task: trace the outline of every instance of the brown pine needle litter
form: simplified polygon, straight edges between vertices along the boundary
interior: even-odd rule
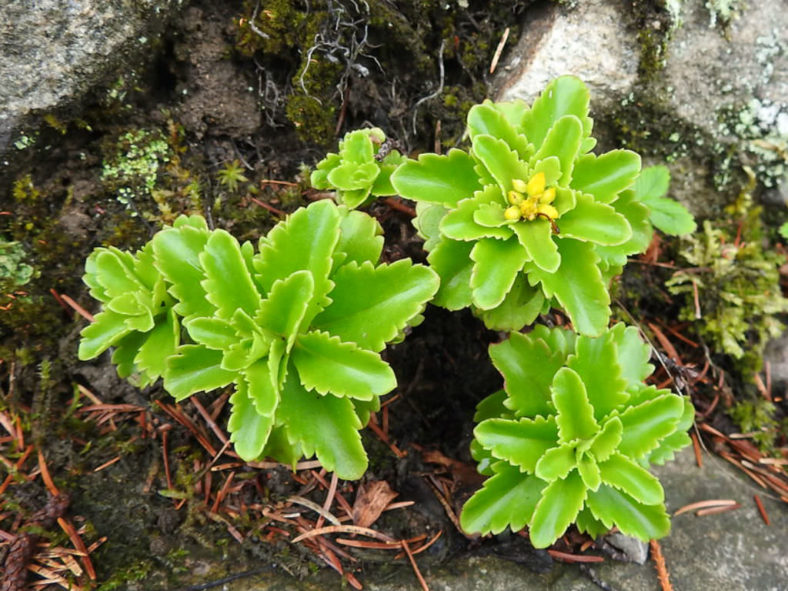
[[[650,543],[651,555],[654,562],[658,578],[662,591],[674,591],[670,581],[669,574],[661,548],[660,543],[656,540],[651,540]]]

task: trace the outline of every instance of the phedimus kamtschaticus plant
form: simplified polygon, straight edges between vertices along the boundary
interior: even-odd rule
[[[393,195],[397,193],[391,184],[390,179],[392,173],[406,158],[395,149],[387,150],[385,133],[379,128],[353,130],[347,133],[339,143],[339,152],[329,154],[316,165],[316,169],[311,173],[310,182],[315,189],[336,191],[337,201],[352,209],[368,203],[377,197]]]
[[[182,217],[134,255],[112,248],[98,248],[87,261],[85,281],[104,309],[83,332],[79,359],[91,359],[114,346],[113,359],[122,377],[135,375],[146,385],[163,376],[164,387],[178,402],[197,392],[234,385],[228,426],[237,454],[246,461],[268,456],[292,465],[303,456],[315,455],[324,467],[344,479],[360,478],[368,462],[358,432],[369,420],[369,414],[379,408],[379,398],[397,386],[393,370],[379,355],[388,343],[401,337],[405,328],[419,323],[424,307],[439,287],[435,272],[408,259],[378,265],[383,246],[380,225],[369,215],[321,200],[288,216],[260,240],[257,252],[249,241],[242,244],[224,230],[209,231],[203,217]]]
[[[643,383],[653,370],[648,346],[640,339],[637,329],[619,323],[596,338],[579,335],[564,329],[537,326],[528,334],[512,333],[508,340],[490,347],[491,360],[504,377],[504,389],[484,399],[478,406],[471,450],[481,473],[489,476],[482,488],[467,501],[461,515],[461,525],[467,532],[498,533],[508,527],[515,531],[528,527],[531,541],[537,549],[551,545],[574,522],[579,529],[595,537],[616,526],[623,533],[646,541],[667,535],[670,525],[661,484],[647,469],[650,464],[661,464],[672,458],[675,451],[691,443],[686,432],[694,419],[694,409],[688,399]]]
[[[579,79],[567,76],[553,80],[530,108],[523,101],[506,103],[485,102],[470,109],[466,123],[471,150],[451,149],[446,155],[424,154],[397,167],[390,182],[400,195],[418,202],[416,225],[425,242],[429,263],[441,277],[441,286],[434,303],[453,310],[471,306],[491,329],[518,330],[554,305],[566,311],[578,332],[598,336],[606,327],[610,316],[608,280],[620,271],[628,255],[644,251],[651,240],[653,214],[664,204],[660,186],[640,182],[640,191],[633,188],[642,168],[639,155],[627,150],[614,150],[597,156],[591,152],[597,141],[591,136],[592,120],[588,115],[590,93]],[[685,232],[688,228],[668,223],[663,226],[669,230]],[[686,210],[672,201],[670,209]],[[654,206],[641,197],[647,192]]]

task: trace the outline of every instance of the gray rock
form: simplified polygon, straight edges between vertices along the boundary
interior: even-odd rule
[[[524,33],[514,49],[510,51],[506,62],[499,71],[493,85],[496,100],[522,99],[530,103],[552,79],[564,74],[573,74],[584,80],[591,90],[595,108],[618,100],[629,92],[637,78],[639,51],[635,35],[626,26],[623,12],[625,4],[617,0],[585,0],[570,11],[551,3],[529,11],[523,29]]]
[[[667,48],[667,59],[664,71],[660,77],[668,91],[670,104],[677,116],[715,136],[737,130],[720,127],[719,120],[722,110],[727,108],[748,109],[751,120],[739,122],[759,128],[765,135],[785,128],[784,136],[788,137],[788,13],[784,0],[761,0],[756,3],[749,3],[724,31],[718,26],[711,26],[710,12],[703,0],[691,0],[683,3],[681,22],[674,32]]]
[[[30,143],[28,136],[20,135],[20,128],[31,114],[47,112],[79,100],[85,92],[115,69],[123,70],[134,56],[149,51],[151,40],[150,33],[164,22],[169,14],[182,4],[181,0],[7,0],[0,4],[0,92],[0,157],[12,144],[22,149]]]
[[[727,591],[785,591],[788,578],[788,556],[783,552],[788,539],[788,511],[783,503],[771,499],[769,495],[723,461],[708,454],[703,455],[704,466],[698,469],[691,449],[679,453],[675,461],[654,469],[665,486],[667,507],[671,513],[689,503],[713,499],[732,499],[743,505],[734,511],[699,517],[689,512],[674,518],[672,533],[660,542],[674,588],[683,590],[716,589]],[[660,587],[653,564],[622,563],[608,559],[602,564],[593,564],[586,574],[576,566],[556,563],[550,572],[538,574],[521,565],[491,556],[455,557],[443,566],[429,569],[422,564],[423,574],[432,591],[599,591],[592,577],[618,591],[659,591]],[[299,583],[273,571],[266,574],[237,581],[226,586],[227,591],[261,591],[274,588],[279,589],[329,590],[345,588],[336,574],[324,570],[318,576]],[[404,591],[419,588],[412,570],[405,565],[382,580],[372,571],[359,575],[366,589],[374,591]],[[765,526],[752,499],[755,492],[761,496],[771,520],[771,526]]]
[[[646,564],[649,554],[649,548],[648,544],[637,539],[618,532],[605,536],[605,541],[616,549],[621,551],[627,559],[640,565]]]

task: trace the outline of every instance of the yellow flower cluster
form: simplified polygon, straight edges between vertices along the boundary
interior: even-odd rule
[[[508,192],[507,198],[511,206],[506,209],[504,215],[507,220],[515,221],[521,219],[531,221],[540,216],[552,221],[558,217],[558,212],[552,204],[556,196],[556,191],[554,187],[547,188],[545,175],[542,171],[531,176],[527,183],[520,179],[513,179],[512,184],[513,190]]]

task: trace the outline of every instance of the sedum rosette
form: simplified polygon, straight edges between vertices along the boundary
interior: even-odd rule
[[[619,323],[598,337],[578,336],[568,330],[538,326],[529,334],[512,333],[508,340],[490,347],[491,359],[505,379],[504,389],[483,400],[477,407],[472,454],[479,463],[479,472],[490,477],[462,508],[461,523],[467,532],[498,533],[508,527],[515,531],[528,527],[533,545],[540,549],[553,543],[572,524],[595,537],[614,527],[626,534],[645,540],[666,536],[670,527],[661,484],[647,469],[650,464],[661,464],[672,458],[675,451],[691,443],[686,431],[691,426],[695,411],[688,399],[643,383],[654,369],[648,362],[649,350],[634,328]]]

